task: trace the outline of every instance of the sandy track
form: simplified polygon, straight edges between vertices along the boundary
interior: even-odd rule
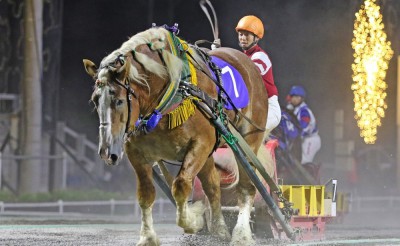
[[[132,223],[132,218],[114,217],[103,217],[99,219],[76,217],[63,217],[59,218],[51,217],[3,217],[0,217],[0,245],[38,245],[42,246],[51,245],[135,245],[139,239],[140,225],[137,220]],[[398,223],[397,214],[388,213],[387,215],[375,216],[363,214],[351,215],[347,216],[344,224],[336,224],[328,225],[326,232],[326,239],[322,241],[309,242],[293,242],[274,240],[265,240],[257,239],[257,245],[400,245],[400,223]],[[171,223],[160,223],[155,225],[158,234],[162,245],[174,246],[179,245],[191,246],[197,245],[206,246],[229,245],[205,235],[193,235],[183,234],[182,229]]]

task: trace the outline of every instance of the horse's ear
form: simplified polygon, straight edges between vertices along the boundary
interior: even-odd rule
[[[122,81],[123,80],[128,77],[130,72],[131,66],[130,59],[125,59],[123,64],[118,70],[118,79]]]
[[[83,59],[84,66],[87,73],[92,77],[94,77],[96,75],[97,71],[97,66],[91,61],[87,59]]]

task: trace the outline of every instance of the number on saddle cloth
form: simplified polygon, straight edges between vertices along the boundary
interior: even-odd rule
[[[215,56],[211,56],[212,62],[216,64],[221,70],[221,75],[223,88],[231,99],[235,107],[239,109],[246,107],[249,103],[249,97],[247,88],[245,83],[240,73],[231,65],[225,61]],[[228,101],[225,105],[226,110],[227,109],[232,111],[233,107]],[[216,79],[214,73],[212,72],[214,79]],[[219,91],[218,85],[217,87],[218,93]]]

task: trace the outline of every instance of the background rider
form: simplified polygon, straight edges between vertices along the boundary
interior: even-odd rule
[[[318,133],[318,129],[315,117],[311,110],[308,106],[305,101],[306,94],[305,89],[301,86],[296,85],[291,88],[289,95],[289,101],[288,108],[292,109],[298,120],[302,130],[301,134],[302,142],[302,153],[301,164],[306,165],[312,164],[316,153],[320,150],[321,146],[321,141],[320,137]]]

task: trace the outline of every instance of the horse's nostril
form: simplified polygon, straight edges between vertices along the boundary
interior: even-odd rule
[[[103,128],[108,126],[110,124],[107,122],[101,122],[99,128]]]
[[[108,157],[108,155],[109,149],[107,148],[99,148],[98,154],[99,152],[100,157],[104,159]]]
[[[118,160],[118,156],[116,154],[112,154],[111,153],[110,158],[113,162],[116,162]]]

